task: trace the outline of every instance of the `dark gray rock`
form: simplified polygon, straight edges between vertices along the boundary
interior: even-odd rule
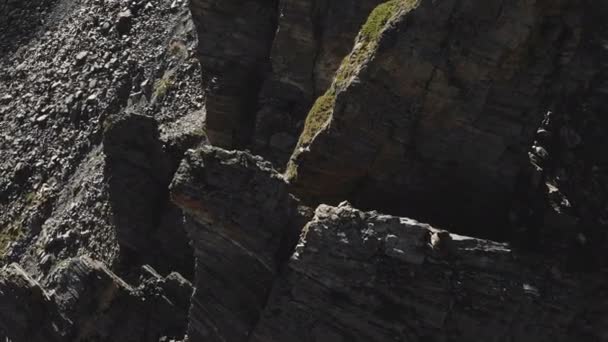
[[[186,227],[195,249],[196,263],[195,291],[190,311],[188,335],[192,341],[242,341],[247,339],[265,305],[280,264],[287,257],[296,241],[302,223],[296,200],[288,193],[287,186],[282,177],[266,162],[245,152],[227,151],[205,145],[202,149],[188,151],[171,185],[171,199],[195,220]]]
[[[287,173],[296,195],[316,203],[337,203],[346,198],[362,208],[372,208],[417,218],[479,236],[505,239],[508,208],[520,199],[517,186],[529,163],[527,154],[544,114],[555,107],[560,108],[565,94],[578,95],[599,70],[601,57],[587,47],[587,39],[600,34],[582,25],[592,12],[605,11],[605,6],[589,6],[569,1],[516,2],[506,6],[500,1],[482,3],[450,1],[423,1],[388,3],[373,14],[357,39],[353,52],[343,63],[331,88],[319,99],[311,111]],[[588,56],[596,67],[580,65],[582,56]],[[537,158],[547,158],[541,147]],[[580,71],[572,75],[570,67]]]
[[[207,133],[211,142],[216,145],[228,148],[243,147],[249,142],[253,131],[258,93],[265,73],[271,46],[276,28],[278,0],[245,0],[197,0],[189,2],[192,11],[200,41],[206,43],[198,45],[198,56],[204,71],[204,85],[206,89]]]
[[[14,263],[0,270],[0,338],[15,342],[28,341],[37,342],[50,341],[60,341],[60,333],[52,328],[51,320],[58,318],[53,301],[47,292],[19,266]]]
[[[306,116],[315,98],[322,94],[331,84],[334,75],[344,57],[351,51],[354,40],[361,26],[375,6],[383,2],[382,0],[360,0],[355,2],[348,0],[329,1],[311,0],[280,0],[277,34],[274,39],[270,57],[272,68],[265,79],[259,98],[259,108],[256,114],[255,130],[253,140],[254,151],[275,163],[279,168],[283,168],[298,139],[291,138],[299,135]],[[290,138],[277,141],[277,137],[289,136]]]
[[[474,340],[495,341],[568,341],[582,338],[599,341],[608,336],[605,324],[608,311],[608,297],[605,291],[606,281],[601,274],[581,274],[564,272],[548,258],[542,259],[513,251],[507,245],[451,234],[413,220],[357,210],[344,202],[339,207],[321,206],[317,208],[315,216],[306,226],[285,274],[280,277],[251,339],[257,341],[464,341]]]

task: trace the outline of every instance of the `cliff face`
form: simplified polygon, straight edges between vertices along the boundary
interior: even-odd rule
[[[280,2],[280,14],[277,31],[270,56],[272,70],[267,74],[259,99],[255,128],[253,145],[255,150],[280,165],[286,162],[297,141],[298,136],[302,128],[306,114],[315,98],[324,92],[332,82],[333,76],[344,57],[350,52],[354,38],[371,10],[382,1],[377,0],[351,1],[333,1],[313,0],[309,1],[289,0]]]
[[[529,341],[607,341],[608,168],[605,70],[608,5],[595,1],[318,0],[194,0],[188,1],[0,0],[0,339],[13,342],[32,341],[446,341],[450,340]]]
[[[602,274],[573,272],[558,256],[530,254],[512,249],[506,244],[457,235],[411,219],[357,210],[345,201],[337,207],[320,205],[313,215],[286,192],[287,183],[261,159],[242,152],[230,152],[215,148],[206,147],[188,152],[172,184],[172,198],[196,223],[189,231],[197,256],[197,286],[190,309],[188,337],[194,341],[330,341],[443,340],[540,341],[569,340],[582,336],[591,340],[601,340],[607,336],[604,327],[608,299],[605,294],[605,279]],[[300,230],[301,235],[297,244],[293,234]]]
[[[579,92],[594,75],[582,80],[571,80],[561,74],[564,69],[568,70],[587,32],[583,32],[584,9],[573,10],[567,2],[517,2],[505,7],[501,2],[397,2],[392,13],[377,12],[368,24],[373,32],[360,34],[354,50],[344,62],[330,90],[317,101],[317,110],[310,113],[308,125],[293,156],[288,175],[298,193],[321,201],[348,198],[362,206],[422,217],[431,221],[437,207],[442,208],[442,224],[488,224],[504,221],[518,181],[527,164],[527,154],[545,113],[561,109],[562,96]],[[386,24],[371,28],[374,20],[384,20]],[[323,121],[313,128],[315,120]]]
[[[274,161],[279,165],[286,162],[295,145],[309,107],[316,97],[328,87],[342,59],[351,50],[353,40],[361,25],[380,0],[350,1],[297,0],[275,1],[225,1],[193,0],[191,5],[200,39],[204,43],[199,45],[199,58],[204,69],[204,84],[207,89],[206,103],[207,115],[206,126],[210,141],[216,145],[228,148],[250,146]]]

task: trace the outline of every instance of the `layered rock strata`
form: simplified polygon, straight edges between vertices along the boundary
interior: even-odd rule
[[[177,273],[173,273],[166,277],[159,276],[149,265],[143,268],[140,286],[132,286],[112,272],[102,263],[86,257],[80,257],[64,261],[49,277],[49,281],[45,287],[31,277],[15,263],[0,270],[0,336],[14,342],[27,341],[110,341],[114,340],[129,341],[157,341],[162,337],[182,338],[185,328],[186,310],[192,290],[192,285]],[[44,290],[48,287],[51,291]]]
[[[305,227],[302,237],[288,265],[286,273],[280,277],[253,335],[252,341],[461,341],[467,340],[500,341],[564,341],[582,338],[599,342],[607,338],[608,296],[606,292],[606,281],[600,273],[590,274],[568,273],[552,260],[513,251],[507,245],[448,233],[410,219],[360,211],[342,203],[339,207],[321,206],[317,208],[315,216]]]
[[[313,101],[328,88],[342,60],[351,50],[355,36],[371,11],[381,0],[346,1],[303,0],[280,0],[278,26],[270,56],[272,70],[268,73],[259,97],[253,144],[254,150],[272,161],[279,167],[283,167],[295,145],[306,115]]]
[[[248,143],[251,136],[255,119],[255,111],[258,93],[268,61],[270,49],[276,28],[277,12],[277,0],[249,1],[251,0],[192,0],[190,6],[197,29],[199,41],[198,55],[203,69],[203,81],[207,91],[205,104],[207,112],[206,126],[208,135],[213,144],[229,148],[242,147]]]
[[[222,150],[218,148],[208,146],[187,153],[171,185],[171,198],[194,220],[187,227],[195,252],[196,262],[195,291],[191,303],[188,336],[193,341],[246,341],[265,305],[282,260],[286,259],[297,239],[303,220],[297,202],[287,191],[287,184],[268,162],[244,152]]]
[[[562,70],[579,61],[575,58],[585,37],[591,36],[581,26],[590,9],[567,1],[518,1],[507,6],[501,2],[413,1],[389,1],[376,8],[360,32],[352,52],[343,62],[331,87],[313,106],[288,169],[288,177],[298,195],[316,202],[325,201],[336,203],[345,197],[364,208],[381,208],[385,211],[415,216],[447,226],[468,226],[485,235],[480,226],[493,225],[498,227],[505,221],[518,182],[528,163],[527,153],[544,114],[561,98],[556,93],[571,93],[586,85],[582,79],[577,82]],[[440,207],[443,214],[437,215],[434,208]]]
[[[189,151],[172,185],[172,199],[196,221],[189,229],[197,255],[196,289],[191,305],[189,320],[189,338],[193,341],[347,341],[471,340],[480,338],[492,341],[540,341],[567,340],[583,337],[602,341],[608,334],[604,327],[608,300],[605,276],[601,271],[583,273],[571,271],[559,258],[516,251],[506,244],[457,235],[411,219],[357,210],[346,202],[337,207],[322,205],[318,207],[312,219],[293,197],[288,194],[283,179],[260,158],[244,152],[231,152],[211,147]],[[301,236],[294,249],[294,238],[301,228]]]

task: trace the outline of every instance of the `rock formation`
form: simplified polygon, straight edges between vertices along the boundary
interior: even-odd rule
[[[344,57],[350,52],[355,36],[373,8],[383,1],[378,0],[346,1],[313,1],[288,0],[280,2],[280,14],[277,30],[270,56],[272,70],[267,74],[258,102],[253,145],[255,150],[272,160],[280,167],[286,162],[297,141],[298,136],[302,128],[306,114],[315,98],[324,92],[332,82],[333,76]]]
[[[587,275],[565,272],[550,259],[540,259],[512,251],[508,245],[451,234],[413,220],[357,210],[345,203],[337,207],[321,206],[317,208],[315,216],[307,225],[285,273],[279,280],[252,337],[252,341],[474,341],[567,341],[583,336],[590,340],[603,340],[608,337],[605,327],[608,307],[604,281]]]
[[[191,2],[192,13],[198,29],[199,41],[199,58],[204,71],[204,85],[207,91],[205,104],[207,112],[206,131],[213,144],[229,148],[243,147],[249,142],[255,120],[255,111],[257,95],[262,81],[276,27],[277,8],[278,0],[196,0]]]
[[[3,309],[1,314],[0,333],[3,338],[16,341],[90,341],[95,340],[156,341],[165,336],[180,337],[184,330],[186,306],[192,289],[191,284],[176,273],[163,278],[147,265],[144,269],[143,280],[140,286],[134,287],[126,283],[101,263],[85,257],[68,260],[51,274],[48,286],[53,288],[52,294],[44,290],[39,283],[32,279],[18,266],[13,264],[3,270],[0,285],[0,304]]]
[[[526,166],[528,148],[545,113],[558,104],[557,90],[575,91],[567,88],[585,84],[568,85],[559,72],[572,64],[584,34],[581,24],[585,17],[585,8],[573,11],[567,1],[517,2],[505,7],[501,2],[413,1],[389,1],[375,10],[359,35],[353,51],[344,61],[331,88],[318,100],[310,114],[289,168],[290,180],[302,196],[334,201],[347,197],[362,206],[422,217],[445,225],[486,224],[498,225],[505,221],[518,179]],[[432,217],[437,206],[443,208],[442,218]]]
[[[245,341],[249,335],[264,307],[280,265],[293,248],[303,222],[296,200],[289,194],[282,176],[272,169],[269,163],[243,152],[230,152],[211,147],[188,152],[171,185],[171,196],[174,202],[184,209],[196,222],[189,225],[188,233],[192,240],[196,258],[196,290],[192,300],[188,336],[193,341]]]
[[[189,234],[193,240],[197,258],[197,286],[190,311],[189,336],[191,340],[228,341],[330,341],[443,340],[516,340],[520,341],[567,340],[581,335],[600,341],[607,333],[603,327],[608,300],[604,292],[605,282],[598,273],[583,274],[572,271],[558,258],[515,251],[506,244],[456,235],[410,219],[356,210],[346,202],[336,207],[322,205],[317,208],[314,218],[285,191],[286,185],[282,178],[258,157],[242,152],[230,152],[210,147],[188,153],[172,184],[172,197],[197,223],[190,226]],[[303,231],[291,257],[277,251],[286,247],[292,250],[297,227]]]
[[[0,341],[66,341],[235,342],[252,341],[608,341],[608,257],[608,180],[606,100],[607,5],[596,1],[318,0],[127,0],[0,0]]]

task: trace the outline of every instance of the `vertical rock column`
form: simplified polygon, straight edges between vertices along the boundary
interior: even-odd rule
[[[207,89],[206,107],[207,111],[207,131],[210,141],[215,145],[228,148],[242,147],[250,139],[255,119],[257,95],[261,85],[276,27],[277,7],[278,0],[191,0],[190,5],[200,41],[198,54],[203,70],[203,80]]]
[[[295,243],[302,225],[297,218],[297,203],[287,191],[287,186],[282,177],[260,158],[244,152],[230,152],[211,147],[205,147],[199,150],[188,152],[171,185],[171,194],[173,201],[195,220],[187,229],[195,249],[196,263],[196,289],[191,302],[188,336],[193,341],[246,341],[266,304],[280,262]]]

